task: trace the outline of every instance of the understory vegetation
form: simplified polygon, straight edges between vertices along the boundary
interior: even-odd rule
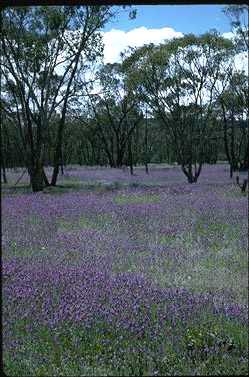
[[[6,187],[3,191],[2,203],[3,293],[3,349],[4,371],[8,376],[60,376],[83,375],[87,376],[118,375],[248,375],[248,334],[247,330],[248,310],[248,263],[247,244],[248,208],[247,197],[239,192],[228,176],[229,167],[225,165],[205,166],[197,185],[187,185],[178,167],[166,168],[152,168],[149,176],[140,168],[135,169],[133,177],[120,169],[71,167],[60,177],[58,187],[36,194],[29,194],[27,175],[14,189]],[[14,182],[19,173],[12,173],[8,175]]]

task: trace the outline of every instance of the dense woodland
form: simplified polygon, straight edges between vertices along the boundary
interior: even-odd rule
[[[199,36],[190,34],[156,45],[151,44],[122,52],[121,63],[103,64],[103,45],[101,31],[104,25],[118,15],[111,6],[37,6],[8,8],[2,9],[2,52],[1,73],[2,77],[1,120],[1,169],[3,180],[7,184],[6,169],[19,166],[27,169],[33,191],[40,191],[47,185],[56,185],[59,172],[63,173],[63,167],[69,164],[109,166],[113,168],[129,167],[132,175],[134,166],[143,164],[149,175],[148,163],[179,163],[189,183],[197,182],[204,163],[215,163],[219,160],[227,160],[230,165],[230,176],[237,169],[247,170],[249,166],[248,107],[248,72],[236,68],[235,57],[248,51],[248,29],[243,23],[247,6],[229,6],[224,10],[230,18],[234,33],[234,40],[222,38],[215,29]],[[53,166],[53,173],[50,183],[45,172],[45,166]],[[130,11],[130,18],[135,17],[135,11]]]

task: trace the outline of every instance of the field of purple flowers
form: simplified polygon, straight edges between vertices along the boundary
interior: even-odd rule
[[[41,193],[34,194],[29,192],[26,175],[13,189],[13,183],[19,178],[20,172],[8,172],[9,184],[2,188],[2,260],[3,298],[3,354],[4,370],[7,375],[28,376],[84,375],[88,376],[119,375],[248,375],[248,338],[247,334],[248,304],[248,200],[230,178],[227,165],[204,166],[198,183],[189,185],[179,168],[153,167],[149,175],[137,167],[132,178],[127,171],[104,168],[67,168],[56,189],[47,188]]]

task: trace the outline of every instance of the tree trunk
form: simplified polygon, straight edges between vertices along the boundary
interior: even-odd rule
[[[62,146],[61,148],[61,152],[60,161],[61,175],[64,175],[64,158],[62,150]]]
[[[3,182],[6,184],[8,183],[7,179],[5,166],[3,164],[2,169]]]
[[[34,168],[29,171],[32,190],[33,192],[37,192],[42,191],[44,186],[43,183],[44,182],[43,169],[40,163],[36,164],[35,168]]]
[[[244,157],[242,167],[241,167],[242,169],[240,170],[249,170],[249,136],[248,136],[246,148]]]
[[[128,144],[129,161],[130,170],[130,174],[132,175],[134,174],[133,169],[133,161],[132,150],[131,139],[130,137]]]
[[[51,182],[51,186],[56,186],[58,176],[59,172],[59,168],[61,164],[61,157],[62,139],[63,135],[64,119],[63,119],[65,115],[66,114],[62,115],[62,118],[59,125],[58,134],[57,138],[55,154],[54,159],[54,167]]]
[[[45,172],[44,168],[42,168],[43,181],[44,181],[45,186],[49,186],[50,185]]]
[[[51,186],[56,186],[57,179],[59,171],[59,164],[56,163],[53,170],[53,173],[51,182]]]
[[[61,156],[63,137],[63,132],[64,132],[66,116],[68,100],[70,94],[70,90],[72,83],[73,80],[77,70],[78,64],[83,48],[80,49],[82,50],[78,50],[75,60],[74,67],[73,67],[71,75],[68,82],[66,90],[65,97],[62,109],[61,118],[58,126],[58,130],[56,144],[56,148],[54,162],[54,168],[51,183],[52,186],[55,186],[57,181]]]
[[[224,144],[226,156],[230,166],[230,178],[234,177],[233,176],[232,158],[229,150],[228,141],[228,127],[226,115],[225,111],[225,107],[222,101],[221,103],[223,114],[223,134]]]
[[[62,160],[60,165],[61,171],[61,175],[64,175],[64,168]]]
[[[124,154],[122,149],[118,149],[117,155],[116,166],[117,168],[121,168],[124,164]]]
[[[8,183],[7,180],[6,172],[5,159],[2,153],[2,165],[1,169],[3,177],[3,181],[6,185]]]
[[[145,131],[145,141],[144,139],[145,143],[145,168],[146,174],[150,173],[148,171],[148,133],[147,116],[147,108],[146,110],[146,114]]]
[[[190,183],[190,184],[194,183],[194,177],[190,174],[188,173],[187,175],[188,183]]]
[[[146,174],[149,174],[147,161],[146,160],[145,167]]]
[[[185,168],[185,165],[182,165],[181,167],[183,172],[186,176],[188,180],[188,183],[196,183],[200,174],[202,167],[202,163],[199,163],[199,168],[198,166],[197,170],[195,165],[195,172],[193,175],[193,169],[192,164],[188,164],[188,169]]]

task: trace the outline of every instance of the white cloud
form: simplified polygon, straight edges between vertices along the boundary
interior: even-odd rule
[[[248,75],[248,53],[246,52],[241,52],[235,56],[234,62],[235,68],[236,70],[243,71]]]
[[[222,37],[229,39],[233,39],[235,35],[234,34],[233,32],[226,32],[222,34]]]
[[[167,39],[171,39],[175,37],[182,37],[184,33],[178,32],[171,28],[149,29],[145,27],[140,27],[131,30],[127,32],[117,29],[113,29],[108,32],[103,33],[104,46],[104,63],[112,63],[120,61],[120,53],[130,46],[133,47],[139,47],[145,44],[151,43],[158,44],[162,42]]]
[[[237,54],[236,54],[234,58],[234,66],[236,70],[245,72],[245,74],[248,74],[248,52],[242,52]],[[223,37],[229,39],[233,40],[235,37],[235,33],[231,32],[226,32],[222,34]]]

